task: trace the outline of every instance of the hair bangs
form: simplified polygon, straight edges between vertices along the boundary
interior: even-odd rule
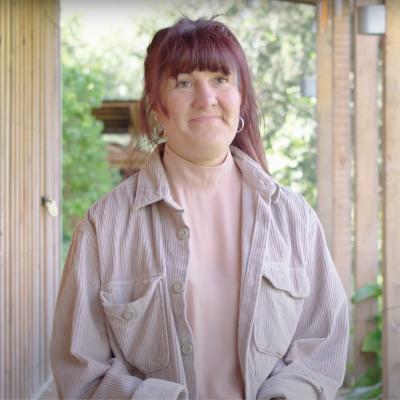
[[[165,68],[165,78],[171,77],[176,78],[179,73],[190,73],[196,70],[203,71],[208,70],[214,72],[221,72],[226,75],[232,74],[232,71],[238,72],[237,63],[236,59],[228,43],[224,43],[224,41],[218,41],[214,38],[201,36],[207,36],[205,32],[192,32],[183,37],[173,38],[170,42],[171,46],[167,49],[164,60]]]

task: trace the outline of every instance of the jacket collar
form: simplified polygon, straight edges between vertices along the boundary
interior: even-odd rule
[[[234,146],[231,146],[230,148],[235,161],[240,168],[244,181],[248,183],[250,187],[259,192],[261,196],[267,199],[270,199],[272,203],[276,203],[279,199],[280,187],[278,183],[269,175],[265,171],[259,164],[245,153],[245,152]]]
[[[133,212],[141,208],[159,201],[164,201],[179,212],[184,210],[173,200],[158,149],[154,150],[145,164],[138,174],[137,190],[133,206]],[[244,181],[248,183],[250,187],[257,191],[260,195],[273,203],[277,202],[279,198],[279,185],[263,170],[261,166],[241,150],[234,146],[230,146],[231,152],[234,159],[241,171]]]

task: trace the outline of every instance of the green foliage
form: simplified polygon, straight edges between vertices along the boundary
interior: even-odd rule
[[[361,351],[374,354],[376,358],[376,363],[368,368],[365,373],[358,377],[354,383],[350,392],[346,398],[350,400],[355,399],[382,399],[382,384],[381,380],[382,372],[382,310],[380,306],[382,298],[382,285],[380,280],[376,283],[367,284],[356,290],[352,298],[352,303],[359,303],[372,298],[376,300],[378,307],[378,312],[374,319],[376,324],[375,329],[367,333],[362,344]]]
[[[92,108],[101,104],[104,94],[105,80],[100,62],[91,56],[89,49],[79,40],[79,25],[77,20],[73,20],[62,26],[62,45],[61,49],[62,69],[62,100],[63,104],[62,127],[63,134],[62,141],[63,156],[62,160],[63,196],[63,236],[66,241],[70,240],[71,233],[77,221],[82,218],[88,207],[113,186],[112,174],[107,165],[105,146],[101,138],[102,125],[91,114]]]
[[[363,342],[361,351],[366,352],[371,352],[378,353],[381,351],[382,343],[382,333],[380,328],[377,328],[367,334]]]
[[[357,387],[353,389],[347,398],[348,400],[369,399],[381,399],[382,397],[382,384],[383,383],[379,382],[378,383],[368,386]]]
[[[365,285],[357,290],[356,290],[351,299],[353,303],[359,303],[364,300],[375,297],[376,298],[382,295],[382,286],[377,283],[373,283]]]

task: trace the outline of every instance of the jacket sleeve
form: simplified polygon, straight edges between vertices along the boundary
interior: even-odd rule
[[[84,398],[107,399],[187,399],[187,390],[183,385],[173,382],[157,379],[147,379],[143,380],[130,374],[122,360],[113,356],[108,339],[104,312],[99,298],[100,284],[98,264],[99,262],[95,234],[91,224],[87,218],[75,230],[64,268],[56,304],[50,352],[53,375],[57,388],[59,399],[80,399]]]
[[[306,250],[307,272],[310,280],[311,292],[305,301],[301,316],[293,339],[288,351],[275,367],[271,374],[263,383],[256,398],[265,400],[274,398],[295,399],[333,399],[336,392],[343,382],[346,364],[349,333],[348,310],[348,301],[344,289],[329,252],[321,225],[313,210],[310,210],[311,220]]]

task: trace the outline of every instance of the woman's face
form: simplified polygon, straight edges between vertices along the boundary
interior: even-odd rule
[[[217,165],[223,161],[238,129],[241,98],[239,91],[236,72],[226,76],[222,72],[200,71],[196,70],[190,73],[180,73],[176,79],[170,77],[164,84],[161,91],[162,101],[168,112],[168,117],[159,111],[158,116],[159,122],[163,124],[167,141],[170,148],[183,158],[197,164],[206,165]]]

